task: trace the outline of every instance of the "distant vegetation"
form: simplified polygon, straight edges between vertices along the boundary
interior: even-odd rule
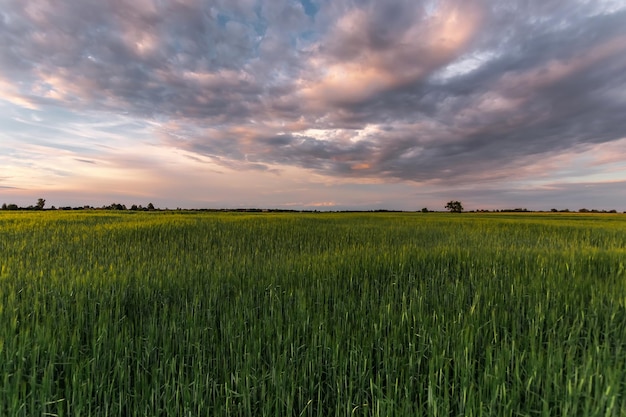
[[[121,210],[144,211],[151,211],[156,209],[152,203],[150,203],[145,207],[134,204],[128,209],[126,205],[117,203],[112,203],[112,204],[99,207],[94,207],[87,205],[73,207],[69,206],[63,207],[58,207],[52,206],[49,210],[91,210],[95,209],[108,210]],[[20,207],[16,204],[9,204],[3,203],[1,209],[4,210],[44,210],[46,200],[40,198],[35,206],[33,205],[25,207]]]
[[[626,218],[622,216],[514,213],[461,215],[442,213],[193,213],[161,212],[128,214],[109,211],[0,212],[0,415],[5,416],[227,416],[626,416]]]
[[[96,207],[88,205],[77,206],[51,207],[47,210],[110,210],[147,211],[164,210],[154,206],[153,203],[149,203],[145,206],[133,204],[128,208],[125,204],[113,203],[112,204]],[[208,208],[198,209],[183,209],[177,208],[176,211],[224,211],[247,212],[296,212],[311,211],[318,212],[318,210],[271,209],[251,208],[221,209]],[[12,203],[3,203],[0,210],[44,210],[46,199],[39,198],[35,205],[20,207],[16,204]],[[535,211],[524,208],[516,208],[512,209],[495,209],[491,210],[481,209],[468,211],[471,213],[506,212],[516,212],[539,213],[545,211]],[[444,208],[450,212],[455,213],[460,213],[464,210],[462,202],[453,200],[447,203]],[[610,210],[603,210],[582,208],[577,211],[581,213],[617,213],[618,211],[614,209]],[[392,210],[379,209],[375,210],[363,210],[366,212],[404,212],[401,210]],[[575,212],[568,209],[562,209],[558,210],[553,207],[549,212],[557,212],[568,213]],[[424,213],[428,213],[433,211],[425,207],[417,211]]]
[[[449,201],[444,208],[451,212],[456,213],[460,213],[463,211],[463,207],[461,202],[459,201]]]

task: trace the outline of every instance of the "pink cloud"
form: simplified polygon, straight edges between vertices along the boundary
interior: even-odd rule
[[[590,165],[593,166],[603,166],[612,164],[616,164],[622,166],[622,168],[626,168],[626,137],[612,142],[604,143],[592,146],[587,152],[593,156]],[[626,176],[626,172],[622,172],[624,178]]]
[[[457,58],[478,32],[480,28],[481,14],[480,8],[445,2],[431,15],[419,20],[385,40],[387,44],[383,47],[377,45],[368,32],[374,30],[372,19],[367,10],[358,8],[352,9],[339,19],[324,43],[329,46],[319,46],[318,53],[309,60],[305,78],[299,81],[299,96],[321,106],[331,103],[339,104],[361,102],[379,93],[418,81]]]
[[[0,75],[0,100],[4,100],[17,106],[22,107],[28,109],[35,110],[39,109],[39,105],[37,104],[37,100],[30,96],[22,93],[16,85],[12,82],[6,79],[3,79]]]

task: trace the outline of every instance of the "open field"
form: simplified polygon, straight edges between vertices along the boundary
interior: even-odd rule
[[[87,212],[0,212],[0,415],[5,416],[496,416],[626,416],[626,215],[556,214],[343,213],[269,213]]]

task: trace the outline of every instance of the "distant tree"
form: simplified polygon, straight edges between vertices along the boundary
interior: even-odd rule
[[[9,210],[17,210],[20,208],[16,205],[18,204],[8,204],[6,209]]]
[[[125,210],[127,209],[125,205],[118,203],[114,203],[109,206],[104,208],[106,208],[112,210]]]
[[[45,205],[45,202],[46,200],[42,198],[39,198],[37,203],[36,205],[36,209],[40,210],[44,210],[43,209]]]
[[[422,214],[423,213],[427,213],[429,212],[428,208],[425,207],[421,209]]]
[[[451,212],[456,213],[460,213],[463,211],[463,207],[461,202],[459,201],[450,201],[446,204],[445,208]]]
[[[4,203],[2,205],[2,210],[7,210],[7,205],[8,204]]]
[[[153,204],[154,203],[149,203],[147,207],[149,211],[150,210],[155,210],[155,208]]]

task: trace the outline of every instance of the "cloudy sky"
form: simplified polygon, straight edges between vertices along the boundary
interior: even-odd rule
[[[50,205],[154,204],[163,208],[222,208],[255,207],[307,209],[443,209],[447,200],[461,200],[467,209],[495,208],[568,209],[590,208],[626,210],[626,2],[622,0],[35,0],[0,0],[0,202],[33,205],[40,196]]]

